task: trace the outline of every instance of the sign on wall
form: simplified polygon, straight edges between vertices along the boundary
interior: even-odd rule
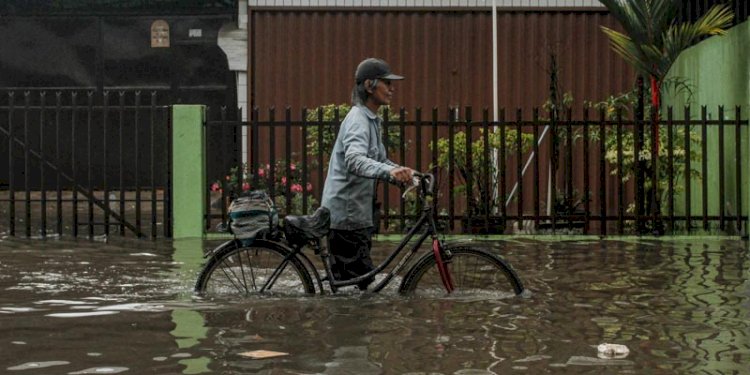
[[[151,48],[166,48],[170,47],[170,41],[169,26],[166,21],[162,20],[157,20],[152,23],[151,28]]]

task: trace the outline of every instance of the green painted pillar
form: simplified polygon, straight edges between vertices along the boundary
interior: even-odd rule
[[[173,240],[174,251],[173,260],[177,266],[174,269],[172,279],[178,280],[178,294],[176,299],[181,302],[188,302],[192,300],[194,284],[201,269],[204,261],[203,256],[203,239],[197,238],[186,238]],[[170,333],[179,349],[186,349],[194,347],[202,340],[207,338],[209,328],[206,325],[203,316],[200,312],[187,308],[176,307],[170,312],[174,328]],[[209,366],[212,360],[207,356],[180,359],[179,363],[186,367],[181,374],[189,374],[210,373]]]
[[[172,172],[173,238],[178,239],[183,238],[204,237],[204,224],[206,177],[205,172],[205,141],[203,124],[205,117],[205,106],[199,105],[173,105],[172,110],[172,117],[173,121],[172,132],[173,159]]]

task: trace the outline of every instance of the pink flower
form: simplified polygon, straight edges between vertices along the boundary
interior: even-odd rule
[[[218,182],[216,182],[212,184],[210,190],[216,192],[221,190],[220,186]]]
[[[284,175],[282,178],[281,176],[281,183],[282,185],[286,185],[287,181],[287,179]]]
[[[303,191],[303,189],[301,185],[299,184],[292,184],[290,188],[291,191],[295,193],[299,193]]]
[[[230,175],[226,175],[225,178],[226,181],[230,181],[231,180],[231,176]]]
[[[248,191],[250,188],[250,184],[248,182],[244,182],[242,185],[242,190],[244,191]]]
[[[290,169],[291,171],[295,171],[296,169],[296,165],[292,163],[291,165],[290,163]]]
[[[265,174],[265,170],[261,168],[259,168],[258,171],[258,176],[263,177],[264,177]]]
[[[312,192],[313,191],[313,187],[311,183],[308,182],[306,186],[306,188],[308,192]]]

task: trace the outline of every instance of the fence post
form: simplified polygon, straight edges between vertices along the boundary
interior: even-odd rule
[[[173,121],[172,132],[173,159],[172,166],[172,190],[173,238],[178,239],[183,238],[204,237],[205,191],[206,187],[205,164],[205,140],[203,124],[205,120],[205,106],[199,105],[173,105],[172,110],[172,117]]]

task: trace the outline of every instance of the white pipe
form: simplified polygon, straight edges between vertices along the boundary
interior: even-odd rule
[[[535,156],[535,153],[532,151],[523,169],[521,174],[520,179],[522,179]],[[518,188],[518,181],[517,181],[510,193],[505,204],[506,208],[509,205],[512,198]],[[549,125],[546,125],[538,141],[538,146],[541,144],[545,136],[549,129]]]
[[[498,121],[498,80],[497,37],[497,13],[496,0],[492,0],[492,53],[493,75],[493,121]]]
[[[492,0],[492,59],[493,79],[492,78],[493,85],[493,122],[497,123],[499,117],[498,110],[498,60],[497,55],[498,51],[497,44],[497,11],[496,0]],[[494,176],[493,175],[494,181],[493,186],[495,186],[492,196],[494,202],[498,199],[498,194],[499,168],[497,168],[499,157],[499,150],[495,149],[493,153],[493,165],[496,165]],[[497,124],[493,128],[493,133],[497,131]]]

